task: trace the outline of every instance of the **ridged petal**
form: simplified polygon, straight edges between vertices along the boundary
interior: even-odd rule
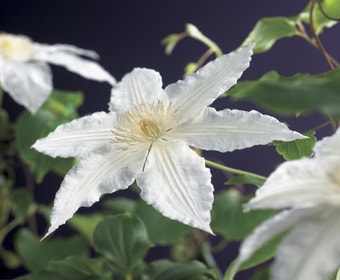
[[[135,68],[133,71],[125,75],[120,82],[113,87],[110,101],[109,106],[109,110],[120,112],[124,112],[130,109],[143,103],[151,103],[159,99],[163,99],[167,97],[162,88],[162,79],[159,73],[151,69],[141,68]]]
[[[185,144],[167,142],[166,145],[155,143],[152,147],[148,156],[144,172],[135,179],[142,190],[141,195],[144,200],[165,216],[211,233],[210,225],[210,212],[213,200],[213,187],[210,182],[211,178],[210,170],[205,167],[203,158],[200,157]]]
[[[23,106],[32,113],[34,113],[38,110],[48,97],[52,90],[52,78],[50,68],[46,63],[34,62],[19,62],[4,60],[0,58],[0,82],[3,89],[10,94],[13,99],[19,104]]]
[[[325,161],[305,158],[298,160],[284,162],[270,175],[262,187],[257,190],[256,196],[249,201],[245,206],[246,210],[253,209],[270,208],[279,209],[289,207],[297,208],[312,207],[324,204],[331,204],[340,205],[340,183],[338,171],[340,167],[340,161]]]
[[[91,115],[83,117],[57,127],[55,131],[51,132],[47,137],[37,140],[32,147],[39,151],[54,157],[83,157],[90,153],[92,150],[104,145],[109,145],[113,146],[113,143],[110,143],[113,137],[111,131],[116,122],[116,115],[113,113],[98,112]]]
[[[113,85],[116,82],[113,76],[99,65],[99,64],[93,61],[78,56],[78,54],[94,57],[95,53],[91,51],[86,50],[82,50],[78,48],[73,46],[61,45],[56,45],[52,46],[40,44],[35,44],[35,54],[33,59],[42,61],[65,67],[67,69],[70,71],[80,75],[85,78],[100,81],[105,81]]]
[[[242,74],[244,70],[248,68],[252,53],[253,44],[239,49],[226,55],[224,55],[207,64],[201,68],[195,73],[188,75],[185,80],[176,82],[166,87],[165,90],[169,97],[175,107],[180,107],[184,114],[184,118],[193,116],[203,108],[211,104],[219,95],[223,93],[236,83]]]
[[[237,110],[231,110],[227,109],[222,111],[217,111],[213,108],[204,108],[195,120],[185,123],[177,127],[172,137],[178,139],[185,141],[190,145],[205,150],[216,150],[222,152],[232,151],[238,149],[242,149],[256,145],[266,144],[274,140],[291,141],[296,139],[305,138],[305,136],[290,130],[276,119],[270,116],[254,111],[249,112]]]
[[[134,155],[125,151],[117,151],[111,153],[104,150],[102,154],[96,153],[90,154],[87,158],[82,160],[67,173],[56,196],[50,221],[51,225],[47,233],[44,238],[50,234],[72,217],[75,212],[82,206],[89,206],[98,201],[102,194],[111,193],[121,189],[127,188],[134,180],[134,175],[128,167],[131,162],[136,160]]]
[[[275,215],[275,216],[260,224],[248,237],[244,239],[240,247],[239,255],[234,264],[232,268],[232,276],[234,276],[242,265],[245,262],[259,249],[272,239],[281,233],[287,230],[293,226],[298,222],[313,212],[309,212],[309,208],[308,210],[302,209],[304,210],[287,210]],[[288,279],[296,279],[294,278],[285,278]]]
[[[313,280],[326,279],[340,266],[340,223],[339,214],[340,208],[336,208],[331,211],[321,216],[316,216],[302,219],[283,241],[278,248],[276,257],[272,269],[272,280],[285,280],[289,279],[300,280]]]

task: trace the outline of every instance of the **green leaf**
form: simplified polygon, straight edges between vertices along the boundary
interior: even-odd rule
[[[105,209],[105,212],[109,211],[109,213],[113,214],[117,214],[127,212],[134,212],[136,207],[136,202],[135,200],[123,197],[115,197],[105,200],[104,200],[102,204]]]
[[[49,261],[54,260],[59,260],[73,255],[80,256],[86,256],[88,253],[88,247],[85,241],[78,236],[67,238],[55,238],[51,240],[47,240],[41,241],[27,229],[21,229],[16,236],[15,241],[16,250],[21,258],[26,269],[33,272],[42,270],[46,267]]]
[[[179,238],[193,230],[192,228],[188,226],[174,220],[165,217],[157,211],[151,206],[147,205],[143,200],[139,200],[135,211],[136,215],[142,219],[147,230],[148,235],[150,240],[154,243],[159,244],[169,244],[177,241]]]
[[[251,185],[261,186],[266,181],[261,179],[250,175],[244,174],[241,175],[238,175],[234,177],[231,178],[224,183],[226,185],[246,184],[253,184]]]
[[[87,241],[91,241],[95,229],[99,223],[101,221],[104,219],[103,215],[99,213],[94,213],[96,214],[90,214],[84,215],[76,214],[68,221],[68,225],[82,234],[87,240]]]
[[[248,81],[240,82],[228,91],[227,95],[231,96],[236,99],[245,99],[253,101],[260,106],[277,114],[288,115],[295,115],[299,113],[308,113],[316,110],[328,115],[329,114],[336,118],[340,118],[340,78],[340,67],[330,71],[315,75],[303,74],[297,74],[291,77],[283,77],[274,71],[268,73],[256,81]]]
[[[300,139],[293,141],[288,142],[278,141],[274,141],[273,143],[276,147],[276,151],[281,155],[282,155],[285,160],[290,160],[299,159],[303,157],[310,157],[313,153],[313,148],[317,140],[315,136],[314,137],[314,132],[308,132],[303,135],[310,137],[306,139]]]
[[[46,173],[52,170],[61,175],[65,175],[65,172],[71,168],[74,163],[73,159],[52,158],[48,156],[38,152],[31,147],[37,139],[44,137],[59,125],[72,120],[77,117],[76,109],[82,104],[83,96],[80,92],[75,93],[56,91],[54,91],[48,100],[38,111],[34,116],[26,110],[19,117],[15,127],[16,137],[16,144],[21,157],[29,166],[36,178],[37,182],[41,182]]]
[[[295,26],[295,20],[291,18],[279,17],[272,17],[268,18],[264,18],[258,21],[256,25],[242,44],[243,45],[247,45],[253,42],[257,42],[253,50],[255,53],[261,53],[269,50],[277,40],[287,37],[298,35],[299,33]]]
[[[130,278],[140,270],[142,264],[142,260],[149,248],[150,244],[145,227],[141,221],[134,214],[127,212],[129,213],[121,214],[106,218],[100,222],[94,232],[93,239],[93,244],[96,251],[101,254],[109,261],[113,268],[114,274],[121,277]]]
[[[13,269],[18,268],[20,265],[21,267],[21,261],[17,254],[16,254],[13,252],[0,247],[0,258],[6,268]]]
[[[215,195],[212,212],[211,211],[212,219],[211,226],[214,232],[218,233],[231,240],[241,240],[251,233],[252,231],[258,224],[272,216],[274,212],[270,210],[258,210],[247,212],[248,213],[243,212],[242,207],[243,202],[242,197],[237,190],[233,189]]]
[[[26,190],[22,189],[21,189],[12,193],[11,198],[11,206],[12,214],[18,219],[22,222],[26,221],[35,211],[36,207],[32,197]]]
[[[113,279],[113,277],[109,267],[105,261],[100,259],[88,259],[80,258],[70,257],[63,260],[53,261],[49,262],[47,268],[41,271],[21,277],[17,278],[17,280],[109,280]]]
[[[216,279],[208,268],[204,264],[197,261],[193,261],[185,263],[177,263],[166,260],[158,260],[151,263],[147,269],[145,274],[143,275],[142,280],[197,280]]]
[[[337,22],[330,19],[324,16],[321,12],[318,6],[319,5],[315,5],[313,12],[313,22],[314,28],[317,34],[321,33],[325,27],[328,28],[334,26]],[[336,18],[340,18],[340,13],[339,4],[338,0],[323,0],[322,3],[322,7],[326,14],[331,17]],[[310,23],[309,14],[310,16],[311,1],[300,14],[299,13],[298,19],[308,24]]]

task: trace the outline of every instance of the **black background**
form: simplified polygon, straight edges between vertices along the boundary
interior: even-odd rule
[[[23,0],[0,0],[0,31],[17,34],[24,34],[37,42],[50,44],[63,43],[94,50],[100,54],[100,64],[119,80],[135,67],[146,67],[154,69],[161,73],[164,85],[175,82],[182,77],[184,67],[188,62],[197,60],[206,49],[202,44],[191,39],[186,39],[179,44],[171,56],[166,56],[160,42],[167,34],[183,32],[186,23],[193,23],[206,35],[217,43],[224,53],[229,53],[240,45],[260,18],[274,16],[295,16],[308,4],[307,0],[274,1],[270,0],[240,0],[236,1],[220,0],[201,1],[197,0],[163,0],[99,0],[95,1],[67,0],[50,1],[42,0],[31,1]],[[319,52],[299,37],[280,40],[268,53],[254,56],[250,67],[240,79],[257,79],[269,70],[276,70],[282,75],[292,75],[298,72],[315,74],[328,70]],[[108,84],[87,80],[60,67],[53,66],[54,88],[66,90],[82,90],[86,96],[84,104],[78,114],[83,115],[98,111],[106,111],[110,95],[110,88]],[[266,175],[270,174],[276,164],[282,161],[272,147],[255,147],[255,148],[223,154],[210,152],[205,155],[210,158],[217,157],[227,165]],[[38,201],[48,202],[52,201],[62,179],[51,176],[47,176],[42,185],[37,185],[35,194]],[[315,114],[307,117],[297,119],[278,116],[281,121],[286,121],[292,129],[302,132],[311,128],[323,121],[321,116]],[[326,32],[321,37],[328,51],[336,58],[340,58],[339,39],[339,26]],[[213,104],[219,109],[232,108],[248,110],[257,109],[264,113],[269,113],[245,102],[232,103],[226,98]],[[12,101],[9,95],[5,94],[3,107],[10,113],[10,117],[14,121],[23,108]],[[235,256],[235,252],[225,252],[217,257],[222,269]],[[217,190],[223,187],[224,178],[217,171],[212,171],[214,185]],[[316,135],[321,138],[323,131]]]

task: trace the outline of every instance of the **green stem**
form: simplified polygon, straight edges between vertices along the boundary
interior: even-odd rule
[[[1,244],[6,235],[17,226],[21,224],[21,221],[18,219],[13,219],[13,220],[6,224],[0,231],[0,244]]]
[[[222,171],[224,171],[239,175],[245,175],[249,176],[265,181],[266,179],[266,177],[253,173],[237,169],[236,169],[219,164],[208,160],[205,160],[206,165]]]

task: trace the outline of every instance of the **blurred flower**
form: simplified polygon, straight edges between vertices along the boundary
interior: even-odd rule
[[[116,81],[111,75],[95,62],[85,59],[79,56],[85,56],[94,59],[98,59],[98,55],[93,51],[81,49],[74,46],[57,44],[58,45],[45,45],[32,42],[30,38],[23,36],[4,33],[0,33],[0,84],[6,92],[8,92],[16,102],[27,108],[30,112],[35,113],[48,97],[52,90],[52,76],[50,68],[47,63],[63,66],[69,70],[89,79],[108,82],[113,85]]]
[[[127,188],[135,179],[141,190],[141,197],[165,216],[211,233],[210,212],[213,200],[213,188],[209,169],[205,167],[204,159],[195,153],[189,146],[209,150],[225,152],[270,142],[275,139],[290,141],[304,136],[290,130],[273,118],[254,111],[248,112],[233,110],[218,111],[208,106],[221,94],[234,85],[243,72],[249,65],[253,44],[210,62],[196,73],[190,75],[184,80],[170,85],[163,90],[160,74],[154,70],[137,68],[127,75],[113,88],[109,113],[99,112],[60,126],[45,138],[37,141],[32,147],[53,157],[80,157],[81,161],[66,176],[56,196],[51,218],[51,225],[47,235],[71,218],[80,206],[89,206],[99,199],[100,195]]]
[[[244,241],[240,249],[240,253],[237,263],[234,268],[236,270],[244,262],[251,257],[254,252],[278,234],[292,228],[278,247],[271,273],[274,280],[284,280],[288,279],[301,280],[314,280],[325,279],[340,266],[340,221],[339,217],[340,209],[340,128],[334,136],[325,138],[316,144],[314,158],[304,158],[283,163],[271,174],[263,186],[256,192],[256,196],[245,205],[246,210],[271,208],[276,209],[290,208],[279,213],[256,228],[252,234]]]

